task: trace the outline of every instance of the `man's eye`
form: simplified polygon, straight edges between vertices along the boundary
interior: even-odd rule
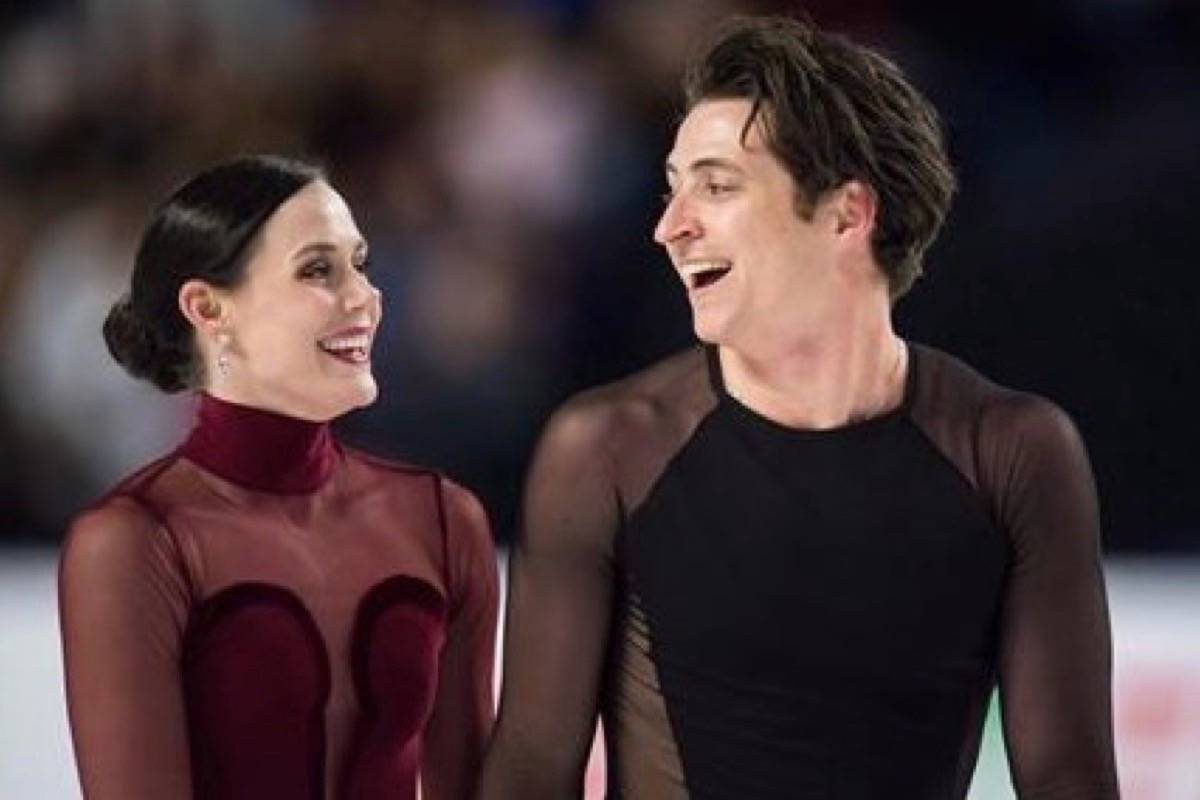
[[[360,259],[353,265],[356,270],[362,274],[366,274],[370,273],[372,265],[372,259],[368,256]]]
[[[730,193],[736,189],[736,187],[730,184],[710,182],[705,185],[705,189],[708,194],[716,196]]]

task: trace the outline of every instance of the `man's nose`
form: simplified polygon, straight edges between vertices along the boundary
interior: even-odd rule
[[[699,223],[691,210],[691,204],[686,201],[682,194],[675,194],[669,199],[653,232],[653,238],[659,244],[665,247],[681,239],[688,238],[694,238],[700,234],[701,230]]]

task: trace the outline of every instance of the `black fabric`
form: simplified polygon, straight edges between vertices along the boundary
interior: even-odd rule
[[[987,698],[998,681],[1014,785],[1022,797],[1110,798],[1117,796],[1111,732],[1109,631],[1099,557],[1096,501],[1085,453],[1066,415],[1042,399],[996,387],[947,355],[912,344],[903,404],[878,418],[825,432],[788,429],[754,413],[723,392],[716,359],[692,350],[621,383],[582,394],[559,411],[548,426],[530,475],[522,531],[512,558],[504,688],[496,737],[485,766],[483,797],[578,797],[596,713],[604,715],[611,797],[965,798],[976,760]]]

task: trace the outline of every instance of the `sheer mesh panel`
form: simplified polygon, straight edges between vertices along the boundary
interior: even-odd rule
[[[83,789],[87,798],[238,797],[412,797],[420,750],[427,798],[462,798],[469,793],[491,725],[490,689],[496,589],[490,534],[482,509],[466,491],[427,471],[401,467],[343,450],[320,455],[333,463],[325,482],[309,492],[252,490],[221,477],[223,460],[238,453],[194,453],[185,451],[134,477],[74,523],[64,548],[60,576],[61,612],[69,710]],[[215,419],[201,414],[201,426],[233,425],[245,447],[254,447],[253,433],[228,418],[239,409],[218,407]],[[389,672],[408,676],[402,688],[385,678]],[[389,763],[398,759],[409,765],[398,773]],[[356,687],[354,664],[366,673]]]
[[[575,397],[551,419],[529,476],[523,525],[512,562],[505,683],[496,738],[485,767],[483,798],[577,798],[598,707],[604,711],[612,796],[784,797],[810,790],[813,797],[964,797],[973,771],[988,692],[999,681],[1013,781],[1023,798],[1116,798],[1111,730],[1109,632],[1101,572],[1096,501],[1086,455],[1068,419],[1048,402],[994,386],[946,355],[913,344],[904,404],[876,419],[828,432],[793,431],[757,416],[724,393],[714,353],[694,349],[623,382]]]

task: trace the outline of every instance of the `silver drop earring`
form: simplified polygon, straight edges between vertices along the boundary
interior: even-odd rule
[[[229,334],[223,333],[218,335],[217,340],[220,349],[216,361],[218,371],[224,376],[228,376],[230,368],[230,360],[228,350],[230,342]]]

